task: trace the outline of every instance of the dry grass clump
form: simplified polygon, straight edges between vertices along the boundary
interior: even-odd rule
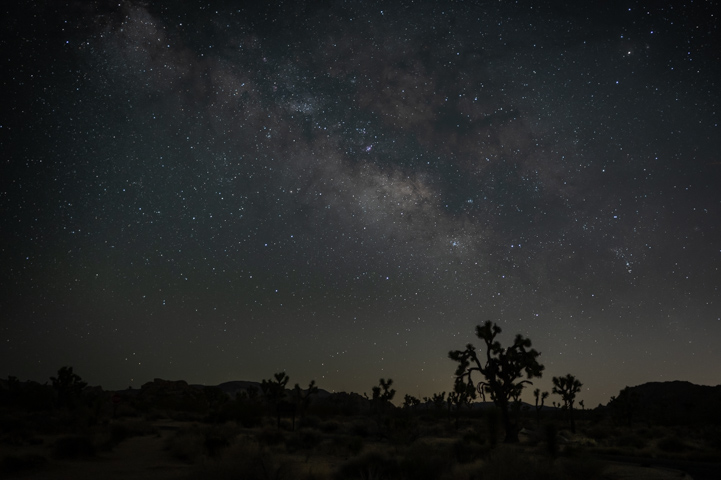
[[[657,446],[661,451],[668,453],[679,453],[687,451],[689,447],[682,439],[676,436],[667,436],[658,441]]]
[[[545,480],[553,478],[551,475],[550,461],[546,460],[542,461],[516,449],[506,445],[497,448],[488,456],[481,469],[481,477],[485,480]]]
[[[322,436],[317,430],[309,429],[303,429],[290,435],[285,441],[286,449],[292,453],[300,451],[306,452],[314,450],[322,441]]]
[[[95,456],[97,449],[92,437],[88,435],[72,435],[62,437],[56,440],[53,449],[54,456],[59,459],[74,459],[87,458]]]
[[[254,441],[244,439],[238,441],[215,459],[210,459],[200,463],[194,471],[188,476],[188,480],[203,479],[211,478],[215,480],[234,480],[238,479],[249,480],[327,480],[330,476],[327,468],[317,465],[304,464],[289,457],[273,452]]]
[[[282,430],[275,428],[265,428],[256,435],[256,439],[262,444],[269,446],[273,446],[281,444],[285,441],[285,435]]]
[[[6,455],[0,463],[0,476],[2,476],[41,469],[47,465],[49,461],[46,457],[35,454],[22,454],[18,455]]]
[[[194,425],[188,428],[178,430],[173,436],[167,438],[165,444],[165,448],[174,458],[191,463],[195,462],[205,457],[216,457],[225,449],[230,446],[238,435],[238,431],[234,426],[228,425],[218,425],[202,426]]]
[[[365,479],[394,479],[400,477],[400,469],[397,460],[389,455],[373,451],[349,460],[338,469],[334,476],[335,480],[345,480],[354,478]]]
[[[448,449],[422,442],[416,442],[408,449],[399,464],[400,470],[402,474],[402,478],[417,480],[436,480],[449,473],[453,465],[453,459]]]
[[[116,421],[110,424],[109,429],[109,434],[110,436],[109,443],[114,446],[131,437],[157,434],[157,429],[149,422],[145,420],[137,418],[134,418],[121,421]]]

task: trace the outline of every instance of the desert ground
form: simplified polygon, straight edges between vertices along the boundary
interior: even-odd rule
[[[669,432],[662,429],[628,432],[621,428],[595,426],[581,422],[577,435],[558,429],[556,446],[549,446],[536,430],[525,429],[518,445],[505,445],[490,438],[487,421],[482,415],[461,419],[457,428],[454,421],[441,415],[399,415],[385,417],[361,415],[343,416],[310,416],[296,422],[295,431],[289,419],[282,419],[279,428],[273,416],[264,416],[256,426],[246,427],[235,421],[209,423],[205,421],[164,418],[122,417],[73,433],[46,434],[29,431],[5,434],[0,449],[3,478],[62,479],[74,478],[135,479],[198,479],[202,478],[287,479],[397,478],[402,479],[601,479],[610,480],[631,479],[654,480],[715,478],[721,464],[713,461],[714,452],[704,450],[697,444],[695,449],[664,455],[652,437],[668,438]],[[609,441],[594,440],[588,433]],[[699,472],[691,477],[687,471]],[[613,447],[614,442],[625,446]]]

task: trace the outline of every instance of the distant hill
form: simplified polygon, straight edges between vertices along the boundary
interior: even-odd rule
[[[671,381],[669,382],[651,382],[628,388],[630,394],[636,398],[638,403],[637,411],[634,416],[639,420],[645,420],[667,425],[684,424],[703,424],[708,423],[721,424],[721,385],[715,386],[703,386],[684,381]],[[618,410],[622,408],[622,400],[617,398],[608,403],[608,408],[612,410]]]
[[[238,393],[249,390],[247,388],[256,388],[259,395],[262,395],[261,386],[261,382],[247,381],[238,380],[240,381],[231,381],[222,383],[216,386],[232,398],[235,398]],[[327,397],[331,395],[331,393],[323,389],[319,389],[317,394],[313,397],[318,399]],[[288,391],[292,391],[292,389],[285,389]]]

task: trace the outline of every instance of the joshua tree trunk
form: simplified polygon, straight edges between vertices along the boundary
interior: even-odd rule
[[[505,434],[504,443],[519,443],[518,430],[516,425],[513,421],[507,404],[499,404],[500,409],[501,413],[501,418],[504,426]]]

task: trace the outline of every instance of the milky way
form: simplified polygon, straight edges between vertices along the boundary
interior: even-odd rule
[[[452,388],[454,366],[446,354],[473,340],[473,326],[489,319],[502,325],[505,342],[518,332],[532,339],[547,373],[537,385],[550,390],[550,377],[572,373],[583,381],[586,404],[604,403],[626,385],[676,379],[717,384],[721,333],[721,221],[718,21],[709,2],[609,2],[592,10],[556,2],[419,2],[298,2],[243,10],[229,2],[208,6],[126,1],[32,3],[4,8],[2,143],[5,158],[0,184],[2,373],[43,381],[63,365],[72,365],[85,380],[112,389],[138,385],[157,377],[209,384],[238,379],[259,380],[283,369],[301,384],[313,378],[326,390],[369,391],[379,377],[393,377],[400,392],[421,396]]]

